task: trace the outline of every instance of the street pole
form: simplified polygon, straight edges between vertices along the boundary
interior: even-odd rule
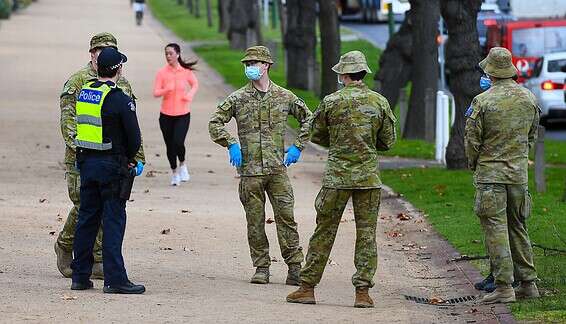
[[[439,20],[439,36],[438,43],[439,41],[438,48],[438,59],[440,70],[440,82],[439,89],[443,91],[447,90],[446,89],[445,68],[445,47],[444,24],[442,16]]]
[[[395,32],[395,23],[394,19],[393,6],[392,2],[388,2],[390,3],[387,3],[388,14],[388,18],[389,36],[391,37]]]

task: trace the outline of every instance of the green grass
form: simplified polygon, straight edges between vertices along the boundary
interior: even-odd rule
[[[545,142],[545,160],[547,164],[566,164],[566,142],[562,141],[546,139]]]
[[[426,214],[429,221],[441,235],[451,242],[451,244],[463,254],[474,255],[484,255],[483,235],[477,218],[473,212],[474,191],[471,172],[465,171],[451,171],[438,168],[423,169],[383,170],[382,174],[383,181],[397,192],[403,194],[409,201]],[[539,287],[548,295],[540,299],[532,301],[522,301],[511,305],[512,313],[519,319],[532,319],[544,321],[563,321],[566,317],[566,255],[548,252],[546,257],[541,249],[535,247],[535,264],[540,280]],[[560,168],[550,168],[546,170],[548,192],[540,195],[532,189],[533,203],[532,215],[528,221],[529,232],[532,242],[545,246],[566,249],[564,241],[566,237],[566,203],[560,202],[565,186],[566,171]],[[486,272],[487,262],[481,262],[477,265]],[[534,188],[533,182],[529,187]]]

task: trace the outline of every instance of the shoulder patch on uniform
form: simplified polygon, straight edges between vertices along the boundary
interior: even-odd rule
[[[128,104],[129,107],[131,111],[135,112],[136,110],[136,106],[134,102],[133,101],[129,101]]]
[[[473,111],[473,107],[470,105],[467,109],[465,113],[465,117],[470,117],[472,115]]]

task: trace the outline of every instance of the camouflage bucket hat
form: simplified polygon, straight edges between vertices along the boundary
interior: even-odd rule
[[[339,62],[331,68],[333,71],[339,74],[347,74],[360,72],[365,71],[368,73],[372,73],[367,63],[365,56],[362,52],[358,51],[350,51],[341,56]]]
[[[245,55],[241,60],[241,62],[244,63],[248,61],[259,61],[268,63],[272,64],[274,63],[272,59],[272,57],[268,48],[264,46],[252,46],[254,47],[250,47],[245,51]]]
[[[105,47],[113,47],[117,48],[117,40],[112,34],[105,32],[94,35],[91,39],[90,42],[90,47],[89,51],[91,51],[96,48]]]
[[[511,78],[517,75],[517,70],[512,62],[512,55],[508,49],[500,47],[493,47],[489,52],[488,56],[479,63],[479,65],[484,72],[489,75],[498,78]]]

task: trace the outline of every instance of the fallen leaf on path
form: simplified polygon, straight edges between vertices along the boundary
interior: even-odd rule
[[[153,211],[153,209],[148,209],[149,212]]]
[[[210,174],[214,174],[215,172],[212,170],[211,170],[206,171]]]
[[[54,231],[50,231],[49,234],[53,236],[53,234],[54,236],[56,232]]]
[[[403,221],[409,220],[412,218],[408,215],[403,213],[399,213],[397,216],[397,218]]]
[[[389,232],[385,232],[388,237],[393,238],[398,237],[402,237],[403,235],[402,233],[395,231],[391,231]]]
[[[210,154],[206,154],[206,157],[211,157],[213,155]]]
[[[330,259],[329,258],[328,265],[335,266],[333,265],[338,265],[334,260]]]
[[[422,232],[428,232],[428,229],[423,228],[418,231]]]
[[[155,177],[156,176],[156,172],[152,170],[151,170],[146,173],[146,177],[151,178],[151,177]]]
[[[62,297],[61,295],[61,299],[66,300],[75,300],[79,297],[67,295],[63,295]]]
[[[427,246],[420,246],[419,249],[427,249]]]
[[[160,157],[160,154],[158,153],[155,154],[156,157]]]
[[[430,300],[430,304],[442,304],[446,302],[442,299],[438,297],[432,297]]]
[[[63,219],[62,217],[57,217],[57,221],[61,222]]]
[[[41,198],[40,200],[39,198],[39,203],[43,203],[47,201],[47,199],[45,198]]]
[[[182,208],[181,213],[190,213],[191,211],[187,209],[183,209]]]
[[[266,221],[267,225],[268,224],[274,223],[274,220],[272,218],[268,218]]]
[[[170,233],[171,230],[168,228],[167,229],[163,229],[161,232],[161,234],[165,235]]]
[[[149,193],[150,191],[151,190],[148,189],[144,190],[144,193]]]
[[[279,261],[276,257],[272,257],[271,260],[273,262],[279,262]]]
[[[172,248],[168,247],[161,247],[158,249],[163,250],[174,250]]]
[[[472,308],[469,310],[464,312],[467,313],[474,313],[478,312],[478,309],[476,308]]]

